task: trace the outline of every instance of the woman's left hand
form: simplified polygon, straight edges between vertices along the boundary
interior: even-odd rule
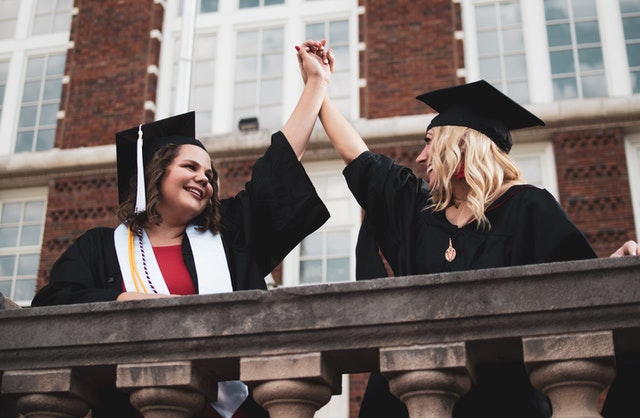
[[[640,245],[636,242],[631,240],[626,242],[618,249],[609,256],[612,257],[620,257],[630,255],[640,255]]]

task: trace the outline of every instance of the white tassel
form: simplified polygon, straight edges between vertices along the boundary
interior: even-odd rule
[[[146,195],[144,174],[143,155],[143,146],[142,129],[140,124],[139,126],[137,144],[137,190],[135,212],[137,214],[145,212],[146,208]]]

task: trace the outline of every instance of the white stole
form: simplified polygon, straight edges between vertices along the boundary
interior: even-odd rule
[[[186,230],[195,263],[198,283],[198,294],[208,294],[232,292],[233,290],[226,256],[220,235],[207,230],[199,232],[194,225],[189,225]],[[121,224],[114,230],[114,242],[125,290],[146,293],[153,293],[144,270],[142,253],[139,240],[125,224]],[[211,403],[212,407],[224,418],[230,418],[248,396],[248,387],[240,381],[223,381],[218,383],[218,394],[216,402]],[[142,233],[142,246],[148,277],[157,293],[166,295],[170,293],[162,275],[147,234],[143,228]],[[129,258],[129,250],[133,249],[134,263]],[[137,272],[131,269],[136,268]]]

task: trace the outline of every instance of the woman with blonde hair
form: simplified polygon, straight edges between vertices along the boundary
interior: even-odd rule
[[[320,111],[320,119],[328,136],[347,165],[343,172],[349,187],[365,213],[356,249],[356,279],[382,278],[389,275],[404,276],[594,258],[596,254],[581,231],[571,222],[556,200],[549,192],[524,182],[516,165],[508,155],[512,145],[511,130],[545,125],[540,119],[483,80],[421,94],[417,98],[438,112],[426,129],[424,148],[415,161],[424,169],[424,180],[386,156],[371,152],[363,140],[326,96]],[[533,389],[522,364],[495,364],[485,373],[481,365],[477,369],[478,384],[455,405],[454,418],[474,416],[511,417],[547,417],[551,415],[550,407],[543,395]],[[360,417],[408,417],[407,410],[401,402],[390,394],[386,380],[378,373],[372,373],[360,410]],[[323,42],[306,41],[304,48],[323,57],[332,57],[332,50],[326,50]],[[635,241],[629,241],[612,255],[640,254],[640,249]],[[380,252],[387,262],[386,266],[379,257]]]

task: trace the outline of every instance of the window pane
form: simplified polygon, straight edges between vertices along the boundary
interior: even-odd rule
[[[32,201],[30,202],[25,202],[24,217],[23,221],[26,222],[41,221],[43,216],[44,206],[44,201]]]
[[[583,71],[598,70],[604,68],[602,52],[600,48],[586,48],[578,50],[578,54],[580,63],[580,69]]]
[[[544,0],[545,9],[545,13],[547,20],[564,19],[568,18],[569,14],[568,5],[566,0]]]
[[[40,243],[41,229],[41,225],[35,225],[31,226],[26,226],[22,228],[22,230],[20,246],[28,246],[39,245]]]
[[[10,255],[6,256],[0,256],[0,278],[12,277],[14,273],[14,269],[15,257],[14,255]],[[4,293],[7,294],[9,293]]]
[[[29,59],[27,66],[27,70],[26,74],[27,78],[40,77],[43,73],[45,62],[43,57],[33,57]]]
[[[284,2],[284,0],[265,0],[264,3],[265,6],[267,6],[279,4],[283,4]]]
[[[282,82],[280,78],[276,80],[272,80],[264,81],[262,83],[260,102],[261,105],[272,105],[281,103],[282,99]]]
[[[529,103],[530,99],[529,94],[529,87],[526,81],[520,82],[508,82],[507,87],[507,91],[509,96],[518,103]]]
[[[55,125],[57,121],[57,112],[59,107],[58,102],[54,104],[47,104],[42,106],[40,116],[39,125]]]
[[[253,56],[247,57],[237,58],[236,63],[236,71],[235,75],[237,81],[251,80],[256,78],[257,62],[257,57]]]
[[[522,31],[520,28],[513,30],[507,30],[503,31],[503,42],[505,51],[520,51],[524,50],[524,43]]]
[[[283,45],[283,31],[280,29],[272,29],[268,30],[264,30],[263,35],[263,52],[282,51]]]
[[[282,69],[283,58],[283,54],[272,54],[263,56],[262,67],[262,77],[278,77],[282,75],[283,67]]]
[[[595,0],[573,0],[572,5],[574,17],[578,18],[589,17],[594,17],[597,15],[597,11],[596,7]]]
[[[28,152],[32,151],[33,145],[33,139],[34,131],[26,131],[24,132],[20,132],[17,134],[16,143],[14,151],[17,153],[24,152]]]
[[[242,32],[238,33],[237,40],[237,50],[239,55],[249,55],[257,53],[258,43],[258,31],[252,31],[250,32]]]
[[[499,52],[499,48],[498,33],[494,31],[490,32],[484,32],[478,33],[478,51],[480,55],[489,54],[494,54]]]
[[[314,233],[305,238],[301,243],[300,252],[301,256],[318,256],[322,255],[322,238],[323,238],[321,233]]]
[[[320,23],[316,24],[308,24],[306,27],[306,39],[322,39],[326,38],[326,36],[324,28],[325,27],[324,23]]]
[[[640,16],[638,17],[629,17],[623,19],[623,25],[625,37],[627,39],[640,39]]]
[[[606,81],[604,75],[594,75],[592,76],[583,76],[582,81],[583,97],[587,98],[602,97],[606,96],[607,92],[606,85]]]
[[[312,261],[301,261],[300,266],[300,283],[305,284],[318,283],[322,283],[322,261],[318,260],[314,260]]]
[[[37,102],[40,98],[40,87],[41,83],[38,81],[33,82],[25,82],[24,86],[23,95],[23,102]]]
[[[259,1],[257,0],[240,0],[239,4],[239,8],[243,8],[258,7],[259,5]]]
[[[497,16],[495,8],[495,5],[488,5],[484,6],[477,6],[475,11],[476,21],[476,25],[478,29],[487,28],[485,27],[492,28],[497,26]]]
[[[565,46],[572,45],[570,24],[555,24],[547,26],[548,41],[550,47]]]
[[[327,260],[327,282],[332,282],[349,281],[349,262],[350,262],[349,258],[340,258],[338,259],[331,259]]]
[[[44,85],[43,96],[43,100],[59,99],[61,95],[62,85],[62,78],[56,78],[45,81]]]
[[[578,97],[576,80],[574,76],[569,78],[558,78],[553,80],[554,97],[559,100],[576,98]]]
[[[340,42],[348,42],[349,36],[348,38],[349,33],[348,29],[348,21],[344,20],[342,21],[330,22],[329,25],[331,42],[335,44],[335,43]]]
[[[526,71],[526,61],[524,55],[514,55],[505,57],[505,65],[506,77],[509,79],[518,78],[527,76]]]
[[[6,248],[7,247],[17,247],[17,238],[19,229],[16,227],[0,227],[0,247]]]
[[[636,71],[631,73],[631,77],[632,89],[633,93],[640,93],[640,71]]]
[[[205,13],[216,12],[218,9],[218,0],[201,0],[200,3],[200,13]]]
[[[520,24],[522,19],[521,18],[520,4],[516,2],[509,3],[505,3],[501,4],[500,9],[501,21],[503,25],[508,24]]]
[[[234,101],[236,107],[243,107],[252,106],[256,104],[256,91],[257,87],[255,82],[251,82],[247,83],[240,83],[236,84],[235,88]]]
[[[0,223],[4,225],[11,223],[16,223],[20,222],[22,210],[22,203],[5,203],[2,207],[2,215],[0,219]]]
[[[575,68],[573,55],[572,51],[558,51],[556,52],[551,52],[550,57],[552,70],[552,74],[556,74],[571,73],[575,72]]]
[[[579,22],[575,24],[576,38],[577,44],[595,43],[599,43],[600,41],[599,31],[598,27],[597,22],[592,21],[590,22]]]
[[[26,276],[30,275],[34,276],[37,274],[39,259],[39,254],[19,254],[17,273],[18,276]]]
[[[640,12],[640,2],[637,0],[620,0],[620,8],[622,13]]]
[[[480,73],[482,78],[494,80],[501,79],[501,75],[500,62],[499,58],[495,57],[497,58],[481,59],[479,63],[480,69]]]
[[[53,148],[55,140],[55,129],[40,129],[38,132],[36,145],[35,150],[38,151],[47,150]]]
[[[11,295],[12,280],[0,280],[0,292],[4,295],[8,297],[12,296]]]
[[[327,255],[333,255],[348,254],[350,251],[350,236],[349,231],[331,231],[327,233]]]
[[[33,299],[35,293],[36,279],[19,279],[21,280],[16,280],[15,291],[13,299],[16,301],[28,301]]]

